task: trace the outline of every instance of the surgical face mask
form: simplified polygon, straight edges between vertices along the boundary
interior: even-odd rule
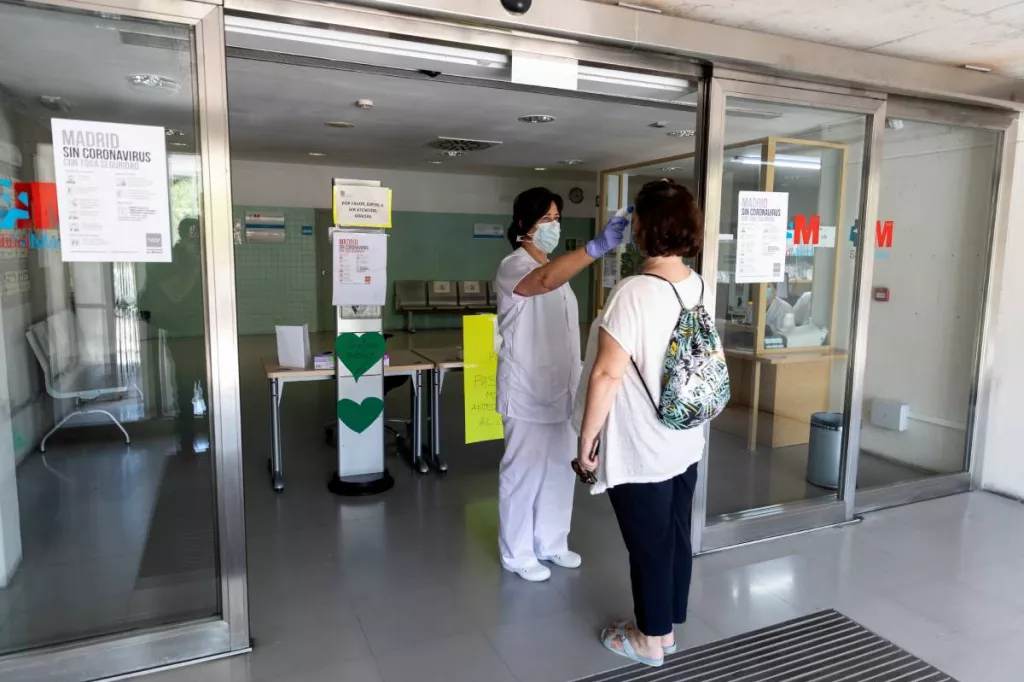
[[[551,253],[558,245],[560,238],[560,224],[557,220],[552,222],[542,223],[538,225],[531,238],[534,245],[544,253]]]

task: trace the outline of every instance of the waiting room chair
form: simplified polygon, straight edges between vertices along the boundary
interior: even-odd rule
[[[435,309],[454,308],[459,308],[458,289],[454,281],[432,281],[428,283],[427,292],[427,299],[430,306]]]
[[[414,313],[432,310],[427,298],[427,282],[420,280],[397,280],[394,285],[395,295],[395,311],[406,314],[406,330],[411,333],[415,333],[413,322]]]
[[[458,282],[458,300],[461,305],[472,310],[486,310],[488,307],[488,299],[486,285],[480,281],[468,280]]]
[[[40,444],[40,451],[44,452],[48,438],[75,416],[87,414],[105,414],[123,434],[127,445],[130,441],[129,434],[113,413],[98,406],[124,397],[134,391],[142,395],[139,389],[120,379],[109,365],[86,365],[81,363],[77,355],[77,338],[76,323],[73,312],[64,310],[30,326],[26,332],[26,337],[43,372],[46,392],[55,400],[75,400],[75,408],[62,418],[43,438]]]

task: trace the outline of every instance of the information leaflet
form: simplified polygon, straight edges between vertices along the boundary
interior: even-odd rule
[[[736,283],[776,282],[783,281],[787,244],[788,204],[788,193],[741,191],[739,197],[736,248]]]
[[[386,274],[387,250],[387,236],[382,233],[361,233],[345,230],[332,233],[333,306],[356,306],[383,305],[386,300],[387,281]]]
[[[172,253],[165,129],[161,127],[129,125],[100,122],[52,119],[52,131],[62,259],[67,262],[171,262]]]

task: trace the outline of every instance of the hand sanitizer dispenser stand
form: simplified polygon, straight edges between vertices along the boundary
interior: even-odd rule
[[[337,471],[327,486],[332,493],[348,496],[361,496],[382,493],[392,488],[395,482],[384,463],[383,392],[383,360],[385,344],[383,339],[381,310],[384,298],[376,305],[368,305],[363,301],[339,301],[335,296],[336,326],[337,334],[335,343],[336,395]],[[335,226],[331,231],[331,249],[339,249],[338,240],[350,236],[386,233],[386,229],[361,225],[346,225],[338,209],[339,196],[344,198],[347,186],[356,192],[359,187],[381,187],[378,181],[334,179],[332,187],[335,204]],[[332,252],[334,282],[338,280],[338,255]],[[387,207],[388,224],[390,224],[390,198]],[[359,314],[349,314],[353,304]]]

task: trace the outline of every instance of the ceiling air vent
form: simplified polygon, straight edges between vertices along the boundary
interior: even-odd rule
[[[502,144],[500,141],[494,141],[476,140],[447,137],[438,137],[437,139],[427,144],[427,147],[445,152],[458,152],[452,156],[460,155],[471,152],[483,151]]]

